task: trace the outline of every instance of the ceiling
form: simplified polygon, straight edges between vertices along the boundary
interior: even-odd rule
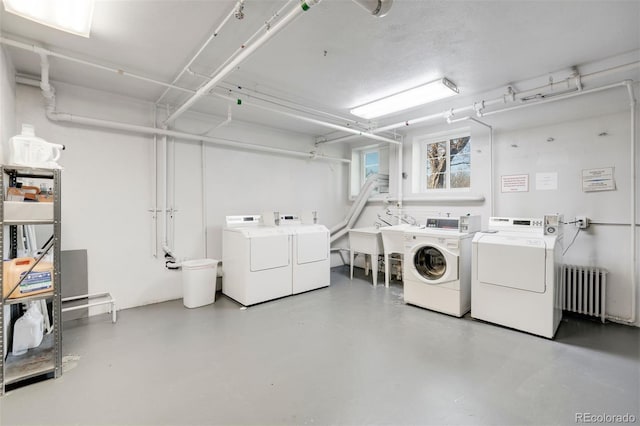
[[[380,126],[468,104],[482,94],[503,92],[507,85],[541,77],[545,83],[550,74],[590,63],[623,54],[640,61],[640,1],[531,1],[395,0],[387,17],[376,18],[350,0],[323,0],[279,32],[224,79],[224,87],[240,86],[245,93],[247,89],[338,115],[344,119],[326,118],[333,123],[347,124],[350,108],[388,94],[445,76],[457,84],[461,93],[458,97],[378,120]],[[87,39],[63,33],[0,11],[0,28],[6,37],[38,43],[51,50],[170,83],[235,5],[232,0],[96,0],[91,37]],[[243,20],[231,18],[193,64],[192,71],[209,75],[282,7],[292,8],[297,1],[246,0]],[[56,58],[51,58],[51,76],[53,80],[104,90],[155,102],[165,89],[159,86]],[[325,128],[276,115],[246,105],[234,108],[234,119],[259,123],[316,136],[332,133]],[[17,72],[39,76],[39,58],[31,52],[8,47]],[[225,118],[229,101],[208,96],[195,103],[193,110]],[[187,94],[172,89],[161,102],[175,108],[186,99]],[[196,90],[204,79],[187,74],[175,84]],[[614,79],[638,77],[638,69]]]

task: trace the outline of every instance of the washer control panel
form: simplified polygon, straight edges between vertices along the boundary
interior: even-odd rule
[[[454,218],[444,217],[434,217],[426,219],[425,228],[430,229],[435,229],[454,230],[463,233],[473,233],[480,230],[481,222],[481,217],[478,215],[473,216],[469,215]]]

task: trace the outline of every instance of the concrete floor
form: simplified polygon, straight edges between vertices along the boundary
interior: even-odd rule
[[[221,294],[214,305],[192,310],[184,309],[180,300],[121,311],[114,326],[107,315],[65,323],[64,337],[65,372],[62,377],[13,390],[0,399],[1,425],[202,424],[413,424],[502,424],[507,425],[576,424],[576,413],[634,415],[640,423],[640,329],[572,317],[564,318],[554,341],[472,320],[469,316],[459,319],[403,304],[401,284],[373,287],[360,270],[350,282],[347,266],[331,270],[332,287],[243,309]]]

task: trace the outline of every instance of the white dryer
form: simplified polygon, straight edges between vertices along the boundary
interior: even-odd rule
[[[428,218],[425,228],[410,228],[405,231],[405,247],[403,267],[404,293],[405,303],[460,317],[469,311],[471,306],[471,243],[474,232],[480,228],[480,216],[463,216],[458,218]]]
[[[330,286],[330,232],[324,225],[316,224],[316,214],[311,214],[303,221],[298,215],[278,214],[273,223],[292,236],[292,295],[320,288]]]
[[[561,217],[557,215],[548,215],[541,219],[534,219],[491,217],[489,223],[489,231],[477,233],[473,241],[472,302],[471,317],[549,338],[553,338],[562,318],[560,270],[561,266]]]
[[[247,306],[266,301],[291,295],[292,289],[291,234],[285,230],[263,224],[260,215],[248,215],[244,216],[226,216],[226,227],[223,231],[222,253],[223,269],[223,281],[222,292],[243,305]]]

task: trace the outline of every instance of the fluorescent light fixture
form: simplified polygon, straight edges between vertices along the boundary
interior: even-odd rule
[[[91,23],[94,5],[94,0],[3,0],[4,6],[6,11],[47,26],[85,37],[89,37]]]
[[[428,83],[366,104],[352,109],[351,108],[350,113],[359,117],[367,119],[375,118],[408,109],[454,95],[459,93],[458,88],[452,82],[445,78]]]

